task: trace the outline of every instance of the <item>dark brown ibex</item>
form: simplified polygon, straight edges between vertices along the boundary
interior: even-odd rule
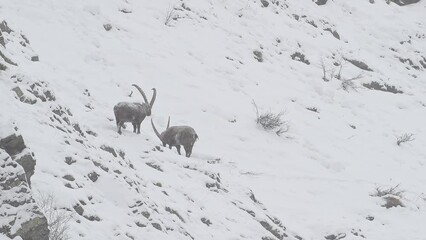
[[[156,98],[156,89],[152,88],[153,92],[152,101],[148,103],[147,97],[141,88],[135,84],[132,85],[141,93],[145,103],[132,102],[120,102],[114,106],[114,112],[116,120],[116,124],[118,129],[118,133],[121,134],[121,129],[125,122],[131,122],[133,126],[133,132],[140,134],[140,127],[142,122],[146,116],[151,116],[151,110],[153,105]]]
[[[181,153],[180,150],[182,145],[184,146],[186,157],[190,157],[195,142],[198,138],[198,136],[193,128],[188,126],[175,126],[169,127],[170,123],[170,118],[169,116],[167,127],[165,131],[160,134],[155,127],[153,122],[151,118],[151,123],[154,131],[164,146],[169,145],[169,148],[176,147],[177,150],[180,156]]]

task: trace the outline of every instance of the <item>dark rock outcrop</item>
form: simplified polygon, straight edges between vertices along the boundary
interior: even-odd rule
[[[12,238],[19,236],[24,240],[49,240],[49,231],[46,217],[41,213],[33,198],[32,197],[26,174],[21,166],[4,150],[0,148],[0,217],[0,233]],[[10,139],[17,139],[17,136],[6,139]],[[23,142],[17,145],[18,146],[22,146]],[[16,150],[20,148],[12,148]]]
[[[421,0],[390,0],[400,6],[403,6],[415,3],[417,3]]]

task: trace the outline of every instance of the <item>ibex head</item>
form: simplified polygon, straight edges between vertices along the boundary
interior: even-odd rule
[[[146,115],[149,116],[151,116],[151,110],[155,101],[156,97],[156,89],[154,88],[152,88],[153,92],[153,95],[151,100],[149,103],[146,96],[142,89],[137,85],[136,84],[132,84],[141,94],[144,100],[147,107],[146,111]]]

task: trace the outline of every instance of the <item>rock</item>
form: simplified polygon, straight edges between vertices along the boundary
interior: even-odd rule
[[[204,218],[201,218],[201,222],[207,225],[208,226],[210,226],[212,224],[210,220],[206,218],[202,217]]]
[[[344,59],[346,60],[355,66],[363,70],[368,71],[373,71],[368,65],[361,61],[350,59]]]
[[[108,31],[110,31],[112,29],[112,25],[110,24],[105,24],[103,25],[105,30]]]
[[[30,153],[27,153],[14,160],[18,163],[18,164],[22,166],[25,172],[27,181],[29,186],[31,187],[31,177],[33,176],[35,168],[36,162],[36,161]]]
[[[253,50],[254,58],[259,62],[263,62],[263,56],[262,52],[261,52],[257,50],[255,50],[254,52]]]
[[[79,204],[75,204],[77,205],[73,206],[74,209],[77,213],[78,214],[81,216],[83,215],[84,211],[83,207]]]
[[[9,28],[7,23],[6,21],[2,21],[0,24],[0,30],[1,32],[5,32],[9,34],[10,33],[12,32],[12,29]]]
[[[294,60],[302,62],[308,65],[310,65],[310,63],[308,59],[306,59],[305,55],[299,52],[294,52],[296,53],[293,53],[290,57]]]
[[[18,230],[16,235],[19,236],[24,240],[49,240],[49,233],[48,224],[46,219],[43,215],[42,217],[38,217],[24,223],[20,229]]]
[[[328,31],[328,32],[332,33],[332,34],[336,39],[340,40],[340,36],[336,30],[332,30],[331,28],[327,28],[325,29],[324,30],[324,31]]]
[[[39,61],[39,56],[35,55],[37,56],[32,56],[31,58],[31,62],[32,61],[34,62]]]
[[[88,174],[89,179],[93,182],[96,182],[98,180],[99,174],[96,173],[96,172],[92,172]]]
[[[421,0],[390,0],[400,6],[403,6],[411,4],[417,3]]]
[[[115,157],[117,157],[117,153],[115,152],[114,148],[104,145],[103,146],[102,144],[101,149],[110,153]]]
[[[266,0],[261,0],[262,6],[264,7],[268,7],[269,6],[269,2]]]
[[[4,71],[7,70],[7,66],[1,63],[0,64],[0,71]],[[0,36],[0,42],[1,40],[1,34]]]
[[[401,94],[404,92],[398,89],[394,86],[386,84],[382,84],[378,82],[373,81],[370,83],[364,83],[363,86],[371,90],[375,90],[388,92],[396,94]]]
[[[65,157],[65,164],[66,162],[69,166],[70,165],[76,162],[76,160],[71,157],[67,156],[69,157]]]
[[[162,231],[161,225],[157,223],[152,223],[152,226],[157,229],[157,230]]]
[[[5,41],[1,31],[0,32],[0,43],[4,48],[5,46]]]
[[[5,235],[10,238],[20,237],[24,240],[49,240],[49,231],[47,221],[45,217],[40,211],[33,198],[26,179],[24,169],[9,156],[6,151],[0,149],[0,222],[0,233]]]
[[[72,175],[66,174],[68,175],[63,176],[63,179],[70,181],[74,181],[75,179]]]
[[[16,87],[12,89],[16,94],[19,100],[24,103],[30,104],[34,104],[38,101],[36,99],[32,99],[25,96],[23,92],[19,87]]]
[[[5,150],[9,155],[15,155],[22,152],[26,147],[24,143],[23,139],[21,135],[17,136],[14,134],[0,140],[0,148]]]
[[[321,5],[325,5],[326,4],[328,0],[314,0],[315,3],[320,6]]]

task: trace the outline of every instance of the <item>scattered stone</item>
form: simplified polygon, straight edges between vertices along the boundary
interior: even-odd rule
[[[346,59],[345,57],[345,60],[349,62],[355,66],[363,70],[367,71],[371,71],[371,72],[373,71],[368,65],[361,61],[350,59]]]
[[[172,209],[169,207],[165,207],[165,211],[166,211],[177,216],[182,222],[185,222],[183,218],[176,210]]]
[[[145,164],[161,172],[163,172],[163,171],[160,166],[155,164],[156,163],[150,162],[148,162]]]
[[[35,62],[39,61],[39,56],[35,55],[37,56],[32,56],[31,59],[31,61]]]
[[[87,130],[86,133],[95,137],[97,137],[97,133],[94,132],[90,130]]]
[[[120,157],[124,160],[125,158],[125,152],[121,150],[118,150],[118,153]]]
[[[337,240],[342,239],[346,237],[346,234],[344,233],[340,233],[336,235],[333,234],[325,236],[324,238],[328,240]]]
[[[104,171],[107,172],[109,172],[109,168],[105,166],[104,166],[100,163],[99,163],[96,161],[92,161],[95,166],[100,168]]]
[[[65,164],[66,162],[69,166],[70,165],[76,162],[77,161],[73,158],[69,156],[67,157],[65,157]]]
[[[103,26],[106,31],[110,31],[112,29],[112,25],[110,24],[104,24]]]
[[[128,9],[123,8],[119,10],[121,12],[127,14],[132,13],[132,11]]]
[[[210,220],[206,218],[202,217],[204,218],[201,218],[201,222],[207,225],[208,226],[210,226],[212,224]]]
[[[263,56],[262,52],[261,52],[257,50],[255,50],[254,52],[253,50],[254,58],[259,62],[263,62]]]
[[[75,179],[73,176],[68,174],[68,175],[63,176],[63,179],[70,181],[74,181]]]
[[[327,2],[327,0],[313,0],[317,5],[322,6],[320,5],[325,5]]]
[[[317,108],[315,107],[307,107],[306,109],[310,111],[318,113],[319,112]]]
[[[83,215],[84,211],[83,207],[79,204],[77,204],[73,206],[74,209],[77,214],[81,216]]]
[[[110,153],[115,157],[117,157],[117,153],[115,152],[114,148],[104,145],[102,145],[101,148],[103,150]]]
[[[0,46],[1,44],[4,48],[5,46],[5,41],[2,33],[0,30]]]
[[[153,227],[160,231],[162,231],[162,228],[160,224],[156,223],[151,223]]]
[[[262,6],[264,7],[268,7],[269,6],[269,2],[266,0],[261,0]]]
[[[336,39],[340,40],[340,36],[337,32],[337,31],[331,29],[331,28],[328,28],[324,29],[324,31],[328,31],[328,32],[332,33],[332,34]]]
[[[285,235],[280,233],[278,230],[273,228],[268,222],[264,221],[260,221],[259,223],[261,224],[263,228],[264,228],[268,231],[278,239],[282,240],[282,238],[283,240]]]
[[[146,218],[149,219],[150,215],[150,213],[145,211],[144,210],[141,214]]]
[[[88,175],[89,179],[93,182],[96,182],[98,180],[99,174],[97,174],[97,173],[93,171],[94,172],[89,173]]]
[[[363,86],[371,90],[376,90],[388,92],[396,94],[401,94],[404,92],[398,89],[394,86],[389,85],[385,84],[382,84],[378,82],[373,81],[370,83],[364,83]]]
[[[9,34],[13,31],[8,25],[6,21],[3,20],[0,24],[0,30],[1,32],[5,32]]]
[[[31,177],[33,176],[35,168],[36,162],[36,161],[30,153],[27,153],[15,159],[16,162],[23,167],[24,171],[25,171],[26,177],[29,187],[31,187]]]
[[[139,227],[143,228],[147,226],[146,225],[139,222],[134,223]]]
[[[3,71],[7,70],[7,66],[1,63],[0,64],[0,71]],[[0,44],[1,42],[1,37],[0,39]]]
[[[0,53],[0,57],[4,59],[5,62],[12,65],[16,66],[18,65],[9,58],[5,56],[1,50]]]
[[[373,221],[375,218],[372,216],[367,216],[366,219],[370,221]]]
[[[85,216],[87,215],[83,216],[90,221],[100,221],[101,219],[97,216]]]
[[[306,59],[305,55],[299,52],[296,52],[292,54],[291,57],[294,60],[302,62],[308,65],[310,65],[310,63],[308,59]]]

